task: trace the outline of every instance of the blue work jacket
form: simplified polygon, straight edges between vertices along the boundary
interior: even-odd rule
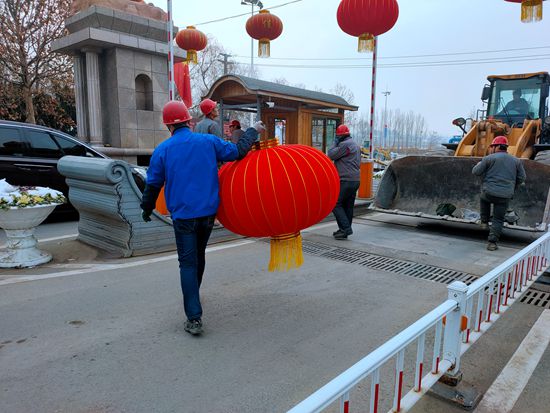
[[[219,203],[218,161],[235,161],[239,154],[237,145],[219,138],[213,135],[194,133],[188,128],[181,128],[176,130],[172,137],[163,142],[154,150],[147,173],[147,184],[159,188],[164,185],[165,196],[167,208],[170,212],[172,219],[188,219],[214,215],[217,211]]]

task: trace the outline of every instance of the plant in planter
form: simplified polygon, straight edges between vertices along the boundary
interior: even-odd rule
[[[30,267],[49,262],[52,258],[51,254],[36,249],[37,241],[34,235],[35,228],[43,222],[56,206],[65,203],[66,199],[61,192],[46,187],[18,187],[9,185],[3,178],[0,182],[0,228],[5,229],[7,240],[7,247],[0,250],[0,268],[17,268]]]

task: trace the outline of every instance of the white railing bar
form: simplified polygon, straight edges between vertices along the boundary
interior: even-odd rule
[[[482,277],[475,281],[469,286],[468,293],[468,297],[472,296],[481,289],[485,287],[489,281],[499,274],[506,271],[519,261],[530,254],[537,249],[541,244],[550,239],[550,233],[546,233],[528,246],[523,249],[492,270]]]
[[[404,413],[410,410],[422,397],[452,366],[452,362],[449,360],[443,360],[440,364],[440,369],[438,373],[430,373],[423,377],[422,381],[423,385],[421,390],[417,391],[413,388],[402,398],[401,403],[401,408],[400,413]],[[388,413],[394,413],[392,408]]]
[[[414,383],[417,391],[420,391],[422,387],[422,379],[424,355],[425,342],[426,334],[422,334],[418,339],[417,350],[417,354],[415,370],[415,379]]]
[[[341,396],[344,392],[348,391],[354,386],[411,343],[419,336],[427,331],[445,316],[457,308],[457,302],[453,300],[448,300],[418,320],[413,324],[392,338],[338,376],[315,392],[293,408],[287,413],[316,412],[321,411]]]
[[[401,403],[403,384],[403,378],[405,349],[398,352],[396,359],[395,372],[395,382],[394,393],[393,410],[398,413],[401,409]]]
[[[369,413],[377,413],[378,411],[379,392],[380,374],[380,370],[376,369],[372,374],[371,379],[371,387],[370,404],[370,408]]]
[[[436,375],[439,371],[441,357],[441,349],[442,329],[443,327],[441,319],[436,325],[435,330],[434,347],[432,364],[432,368],[431,372]]]

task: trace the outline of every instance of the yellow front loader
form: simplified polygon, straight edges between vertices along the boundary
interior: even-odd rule
[[[550,78],[547,72],[488,77],[489,84],[483,89],[482,100],[487,102],[487,111],[479,120],[470,120],[469,129],[464,128],[468,123],[463,117],[452,121],[465,133],[459,143],[442,144],[446,147],[422,156],[409,156],[394,160],[386,170],[379,186],[372,209],[382,212],[460,222],[475,223],[479,221],[479,198],[481,181],[471,173],[473,166],[488,153],[489,146],[495,136],[504,135],[509,139],[508,153],[522,159],[527,175],[526,185],[517,189],[508,209],[509,224],[518,229],[533,231],[545,231],[550,219],[549,189],[550,185],[550,119],[547,115]]]

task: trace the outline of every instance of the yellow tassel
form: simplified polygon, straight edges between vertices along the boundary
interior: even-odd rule
[[[299,268],[303,263],[302,238],[300,233],[292,234],[271,238],[271,255],[268,269],[270,272],[277,271],[287,271],[294,268]]]
[[[266,58],[270,57],[270,40],[265,38],[263,38],[259,40],[258,49],[258,57],[262,58]]]
[[[542,20],[543,14],[543,0],[524,0],[521,5],[521,22],[528,23]]]
[[[189,49],[191,50],[187,50],[187,56],[186,61],[189,65],[189,63],[196,64],[198,63],[198,58],[197,51],[195,50]]]
[[[365,34],[360,35],[358,39],[358,52],[364,53],[369,52],[373,52],[374,50],[374,37],[373,35],[368,33],[363,33]]]

